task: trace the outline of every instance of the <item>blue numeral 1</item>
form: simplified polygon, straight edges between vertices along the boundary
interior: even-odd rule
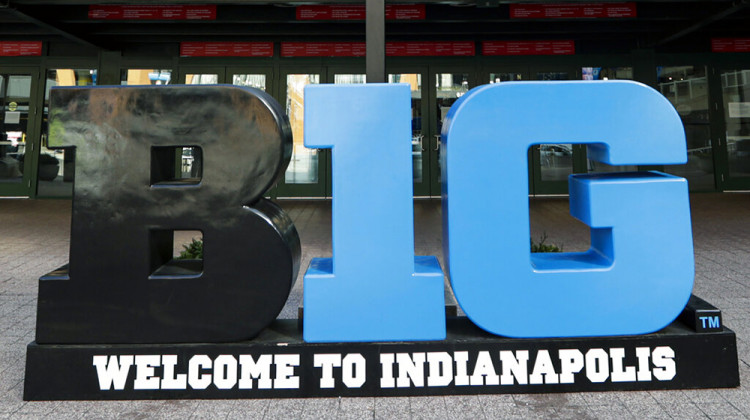
[[[414,257],[413,228],[410,89],[408,85],[369,84],[365,85],[345,85],[309,86],[305,88],[304,141],[308,148],[332,148],[332,166],[333,258],[314,258],[304,277],[304,339],[309,342],[354,341],[438,340],[445,338],[445,319],[443,273],[435,256]]]

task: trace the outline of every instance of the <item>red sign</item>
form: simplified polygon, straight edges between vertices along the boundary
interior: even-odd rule
[[[461,41],[459,42],[390,42],[386,43],[386,55],[389,56],[475,56],[475,43],[472,41]]]
[[[185,57],[273,57],[273,42],[180,42],[180,56]]]
[[[552,41],[488,41],[482,43],[482,55],[489,56],[531,55],[571,55],[575,54],[575,42],[571,40],[556,40]]]
[[[750,52],[750,38],[713,38],[711,41],[712,52]]]
[[[632,2],[625,3],[591,3],[569,4],[510,4],[510,17],[516,19],[543,19],[566,18],[636,18],[636,3]]]
[[[105,20],[216,20],[216,5],[89,5],[88,19]]]
[[[0,56],[41,56],[42,52],[42,41],[0,41]]]
[[[362,57],[366,55],[366,44],[363,42],[313,42],[305,43],[285,42],[281,44],[281,57]]]
[[[366,9],[365,5],[306,5],[296,7],[296,16],[297,20],[365,20],[366,16]],[[393,4],[386,5],[385,14],[386,19],[391,20],[424,20],[426,15],[424,4],[414,5],[408,5]]]

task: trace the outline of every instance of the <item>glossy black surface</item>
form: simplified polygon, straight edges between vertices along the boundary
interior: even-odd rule
[[[292,222],[277,205],[261,197],[283,174],[291,155],[292,137],[287,118],[278,103],[262,91],[228,86],[173,86],[165,87],[118,87],[53,89],[50,99],[50,146],[77,148],[69,267],[40,278],[37,325],[37,343],[141,343],[224,342],[252,338],[275,319],[284,304],[296,278],[300,259],[300,242]],[[171,260],[173,230],[201,230],[204,236],[203,265]],[[175,152],[181,146],[200,150],[202,165],[200,178],[170,180],[168,175],[175,167]]]

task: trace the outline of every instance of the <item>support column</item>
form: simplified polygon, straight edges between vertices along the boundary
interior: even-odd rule
[[[386,83],[385,64],[385,0],[366,0],[366,75],[368,83]]]

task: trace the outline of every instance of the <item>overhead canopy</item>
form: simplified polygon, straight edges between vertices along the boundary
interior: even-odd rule
[[[736,1],[636,1],[637,17],[612,19],[572,18],[540,19],[513,19],[510,15],[510,2],[493,0],[427,0],[418,3],[426,5],[425,20],[387,21],[385,33],[388,40],[432,39],[471,40],[504,39],[574,39],[582,42],[620,44],[625,48],[670,48],[677,45],[705,44],[711,37],[750,37],[750,9],[748,0]],[[315,1],[270,2],[263,0],[230,1],[162,0],[158,4],[216,4],[216,18],[211,20],[96,20],[88,17],[89,6],[101,3],[93,0],[14,0],[0,7],[0,41],[19,40],[63,41],[106,50],[121,50],[133,45],[187,41],[218,41],[365,40],[365,20],[301,21],[296,18],[296,6],[322,3]],[[352,0],[327,0],[324,4],[353,4]],[[537,3],[549,4],[562,2],[515,1],[514,4]],[[119,4],[155,4],[147,1],[127,1]],[[563,2],[569,4],[592,2],[588,0]],[[407,3],[401,0],[386,3]]]

